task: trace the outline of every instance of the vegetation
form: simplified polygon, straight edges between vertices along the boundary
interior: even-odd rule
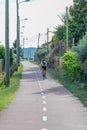
[[[66,52],[66,47],[65,43],[66,39],[66,14],[62,15],[62,17],[60,17],[63,23],[64,24],[60,25],[57,27],[55,29],[54,35],[53,35],[50,47],[51,47],[51,50],[47,53],[45,48],[44,54],[46,57],[48,62],[49,70],[50,74],[57,80],[61,81],[67,89],[68,89],[83,102],[84,105],[87,106],[87,0],[73,0],[73,5],[69,8],[68,19],[68,29],[69,33],[68,38],[69,36],[68,43],[69,41],[68,47],[69,45],[69,51]],[[41,59],[43,56],[43,49],[39,49],[41,50],[38,50],[38,55]],[[72,47],[72,44],[72,39],[74,39],[74,43]],[[40,47],[43,48],[43,46]]]
[[[10,66],[14,65],[16,62],[16,58],[13,52],[13,49],[10,49]],[[3,59],[5,62],[5,47],[2,45],[0,45],[0,59]]]
[[[7,105],[13,100],[15,96],[15,92],[16,92],[19,86],[21,75],[23,66],[22,68],[22,64],[18,69],[19,70],[15,72],[10,79],[10,83],[9,87],[5,87],[4,84],[4,77],[0,77],[0,111],[4,109],[4,107],[5,109]]]
[[[73,46],[72,45],[72,40],[74,37],[75,43],[75,45],[77,45],[79,41],[85,34],[87,30],[86,29],[87,23],[86,25],[87,21],[87,1],[85,0],[73,0],[73,4],[74,3],[69,9],[68,21],[68,25],[69,31],[68,29],[69,33],[69,47]],[[63,25],[61,25],[55,28],[55,32],[53,37],[52,40],[53,43],[57,41],[58,40],[60,40],[64,42],[66,39],[66,14],[65,14],[63,15],[62,15],[61,19],[63,23]]]
[[[5,57],[5,49],[3,45],[0,45],[0,59],[4,59]]]
[[[79,43],[78,42],[85,34],[86,30],[87,16],[87,1],[85,0],[73,0],[73,4],[74,2],[73,6],[70,7],[69,11],[70,15],[69,20],[69,28],[71,32],[71,38],[73,38],[74,36],[75,40],[75,43]]]
[[[55,30],[54,35],[52,39],[52,43],[54,43],[58,40],[60,40],[64,42],[66,38],[66,29],[65,25],[61,25],[55,28],[56,32]]]
[[[61,75],[63,74],[61,72],[55,73],[57,72],[53,69],[48,69],[48,74],[54,79],[59,82],[63,84],[65,88],[67,88],[72,94],[73,92],[73,95],[79,98],[79,99],[84,105],[85,106],[87,107],[87,91],[84,90],[84,88],[80,88],[80,87],[76,85],[78,84],[75,84],[69,79],[70,78],[65,75]]]
[[[37,54],[36,61],[37,59],[39,63],[41,60],[41,59],[45,58],[48,52],[47,51],[47,47],[46,46],[42,46],[38,48],[35,54],[36,56]],[[37,58],[38,56],[38,60]]]
[[[78,79],[78,75],[80,75],[81,71],[80,73],[81,69],[81,62],[79,61],[77,61],[76,57],[75,59],[76,53],[77,52],[73,52],[69,51],[63,55],[62,69],[63,68],[65,70],[67,77],[74,78],[74,79]],[[79,78],[80,78],[80,77],[79,76]]]
[[[15,60],[14,54],[12,49],[10,49],[10,66],[12,66],[14,64]]]

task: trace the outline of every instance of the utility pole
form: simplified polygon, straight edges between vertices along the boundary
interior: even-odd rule
[[[18,28],[19,32],[18,37],[19,43],[19,47],[18,54],[19,52],[18,57],[18,66],[20,66],[20,15],[18,18],[19,25]]]
[[[68,7],[66,7],[66,51],[68,51]]]
[[[16,0],[17,14],[17,46],[16,50],[17,48],[16,55],[17,59],[16,57],[16,64],[18,70],[18,66],[20,65],[20,23],[19,10],[19,4],[26,2],[30,2],[30,0],[26,0],[19,2],[19,0]]]
[[[37,47],[39,50],[39,46],[40,36],[41,34],[39,32],[38,37],[38,43]]]
[[[48,46],[49,42],[49,28],[47,28],[47,52],[49,52],[49,46],[48,48],[49,44]]]
[[[5,85],[7,85],[8,86],[10,82],[9,68],[10,55],[9,52],[9,0],[5,0]]]
[[[16,51],[16,65],[18,70],[19,62],[19,19],[20,21],[19,16],[19,7],[18,0],[16,0],[17,12],[17,26],[16,24],[17,30],[17,35],[16,33],[17,37],[17,43],[16,48],[17,46]]]

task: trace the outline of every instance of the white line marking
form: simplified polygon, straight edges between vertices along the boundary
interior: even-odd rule
[[[45,107],[43,107],[43,111],[47,111],[47,108]]]
[[[42,128],[42,130],[48,130],[46,128]]]
[[[47,121],[47,116],[43,116],[43,121]]]
[[[45,96],[42,96],[42,99],[45,99]]]
[[[43,104],[46,104],[46,101],[43,101]]]

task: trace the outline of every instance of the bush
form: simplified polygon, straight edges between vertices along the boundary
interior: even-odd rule
[[[77,59],[81,61],[83,64],[87,58],[87,32],[86,35],[79,41],[79,45],[75,47],[74,47],[73,51],[76,51],[77,53]]]
[[[87,81],[87,59],[86,59],[83,65],[82,70],[82,79],[83,81]]]
[[[76,59],[77,59],[82,63],[82,67],[81,70],[82,68],[81,80],[85,82],[86,80],[87,82],[87,32],[85,36],[84,34],[84,36],[81,40],[80,38],[79,45],[75,47],[74,47],[73,51],[77,52]]]
[[[63,58],[62,67],[65,71],[65,73],[66,73],[68,77],[75,78],[77,79],[80,78],[81,68],[81,62],[77,61],[76,58],[75,58],[77,53],[76,52],[72,52],[68,51],[69,52],[65,53],[63,57],[61,58]]]
[[[0,45],[0,59],[4,59],[5,57],[5,49],[3,45]]]

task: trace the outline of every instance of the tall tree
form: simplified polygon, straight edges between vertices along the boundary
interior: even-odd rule
[[[66,28],[65,25],[61,25],[57,27],[56,26],[54,34],[52,38],[52,42],[56,42],[57,40],[62,41],[64,42],[66,38],[66,31],[65,33]]]
[[[73,6],[71,6],[69,10],[70,14],[69,21],[69,28],[71,32],[71,37],[73,38],[74,36],[75,40],[75,43],[79,43],[78,42],[85,34],[86,30],[87,16],[87,0],[73,0],[73,4],[74,2]]]

